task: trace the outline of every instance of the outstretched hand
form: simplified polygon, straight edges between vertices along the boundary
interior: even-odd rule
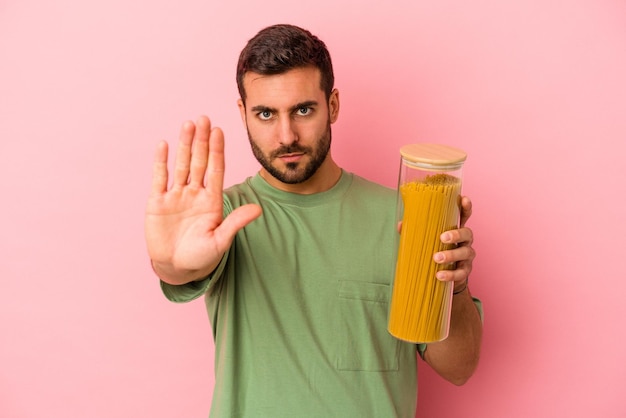
[[[164,281],[173,284],[182,284],[205,277],[216,267],[223,255],[230,246],[236,232],[261,215],[261,208],[257,205],[245,205],[237,208],[225,218],[223,217],[224,139],[221,129],[212,127],[207,116],[201,116],[195,124],[190,121],[184,123],[181,130],[172,178],[172,183],[168,190],[169,175],[167,166],[168,156],[168,144],[164,141],[158,145],[154,162],[152,188],[146,209],[145,230],[148,252],[156,273]]]

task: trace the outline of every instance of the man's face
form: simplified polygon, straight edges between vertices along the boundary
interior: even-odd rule
[[[246,103],[238,102],[247,131],[253,153],[264,169],[274,178],[283,183],[290,184],[302,183],[310,179],[324,163],[329,153],[331,138],[330,124],[337,120],[338,104],[337,92],[333,91],[328,101],[320,86],[320,73],[318,69],[310,67],[291,70],[283,74],[267,76],[249,72],[244,76],[243,83],[246,94]]]

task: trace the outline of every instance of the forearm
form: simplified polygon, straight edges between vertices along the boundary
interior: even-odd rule
[[[462,385],[469,379],[476,369],[479,360],[482,337],[482,322],[477,308],[467,288],[461,292],[453,296],[450,329],[448,338],[443,341],[429,344],[424,354],[425,361],[440,375],[447,380],[457,385]]]

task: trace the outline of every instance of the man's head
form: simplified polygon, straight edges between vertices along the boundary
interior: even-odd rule
[[[334,83],[334,75],[330,55],[324,43],[319,39],[306,30],[292,25],[281,24],[268,27],[262,30],[250,40],[240,54],[237,69],[236,79],[241,99],[245,106],[246,100],[246,93],[243,81],[246,72],[252,72],[263,75],[274,75],[281,74],[293,69],[306,67],[310,66],[319,69],[321,75],[320,86],[328,99],[333,89]]]
[[[310,193],[323,190],[338,179],[339,169],[330,157],[331,131],[330,125],[338,119],[339,99],[337,90],[333,88],[334,79],[329,54],[323,43],[307,31],[294,26],[280,25],[264,29],[251,39],[241,54],[237,72],[237,79],[241,97],[238,102],[242,120],[246,127],[253,154],[262,166],[261,174],[269,183],[278,188],[298,193]]]

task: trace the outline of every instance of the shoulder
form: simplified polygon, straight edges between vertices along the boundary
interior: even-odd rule
[[[397,194],[395,190],[357,175],[351,173],[352,179],[349,189],[346,194],[346,201],[351,203],[356,213],[370,213],[379,216],[386,214],[395,215],[395,211],[397,202]]]
[[[382,198],[396,198],[396,191],[393,189],[367,179],[358,175],[350,173],[349,176],[352,176],[352,181],[351,190],[361,193],[365,193]]]

